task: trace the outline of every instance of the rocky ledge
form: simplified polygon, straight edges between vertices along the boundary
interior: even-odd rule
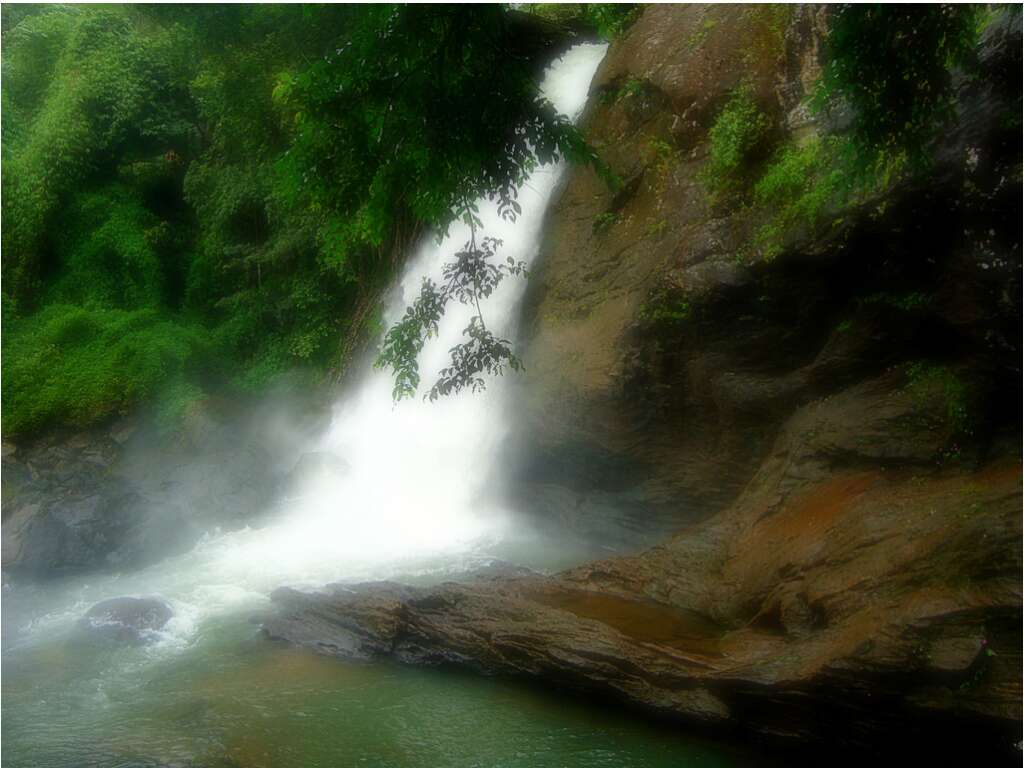
[[[551,577],[522,573],[482,575],[472,581],[418,589],[383,582],[333,588],[317,595],[282,589],[274,594],[279,611],[263,624],[266,635],[348,660],[363,661],[389,656],[406,663],[459,665],[487,673],[532,677],[548,684],[608,695],[675,719],[746,733],[769,743],[892,752],[1014,756],[1021,721],[1020,466],[1013,464],[970,475],[914,480],[872,471],[837,477],[761,519],[734,513],[698,526],[641,555],[598,562]]]

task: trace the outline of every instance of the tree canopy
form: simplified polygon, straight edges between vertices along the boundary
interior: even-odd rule
[[[178,409],[213,388],[244,392],[264,386],[285,372],[302,370],[313,380],[344,365],[354,344],[376,323],[378,300],[411,240],[430,227],[442,231],[481,195],[514,207],[517,186],[535,165],[562,156],[593,159],[579,135],[538,93],[538,63],[525,54],[507,6],[364,6],[5,6],[3,10],[3,431],[10,435],[57,424],[87,424],[152,398]],[[80,393],[57,391],[75,380]]]

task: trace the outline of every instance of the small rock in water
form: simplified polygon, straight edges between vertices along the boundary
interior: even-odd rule
[[[144,642],[152,637],[152,633],[164,627],[173,614],[171,607],[159,598],[118,597],[102,601],[91,608],[80,621],[80,626],[107,637],[120,641],[135,644]]]

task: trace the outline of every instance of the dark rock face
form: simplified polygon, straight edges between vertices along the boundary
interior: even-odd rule
[[[283,476],[260,441],[211,406],[192,414],[184,430],[172,439],[158,434],[139,417],[75,434],[48,435],[29,443],[3,447],[3,518],[2,555],[4,572],[16,576],[46,577],[99,569],[133,569],[189,549],[207,530],[247,525],[272,501]]]
[[[958,118],[940,140],[935,168],[927,178],[888,189],[881,197],[834,212],[841,223],[825,233],[797,233],[773,261],[742,257],[758,222],[748,208],[711,208],[698,176],[707,152],[707,129],[734,87],[746,81],[782,137],[808,137],[823,128],[801,103],[818,72],[826,9],[792,6],[782,22],[765,6],[649,6],[625,38],[614,43],[596,78],[584,130],[626,184],[614,195],[590,170],[574,169],[548,223],[546,241],[530,284],[524,328],[525,360],[515,492],[521,507],[578,531],[652,526],[675,527],[676,535],[638,555],[594,562],[551,578],[523,575],[418,590],[383,583],[335,589],[318,596],[280,590],[266,634],[351,660],[390,656],[412,663],[455,664],[603,693],[670,716],[754,735],[769,742],[824,745],[831,755],[861,753],[939,762],[1020,759],[1022,611],[1020,289],[1021,263],[1020,16],[1009,15],[984,33],[980,76],[958,79]],[[688,306],[669,322],[652,320],[648,306],[666,294]],[[594,226],[607,213],[612,226]]]
[[[152,633],[163,628],[173,615],[171,607],[159,598],[118,597],[103,601],[92,606],[78,624],[92,634],[121,642],[136,644],[141,643],[152,637]]]

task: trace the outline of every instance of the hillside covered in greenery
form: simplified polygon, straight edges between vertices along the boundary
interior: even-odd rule
[[[507,199],[532,165],[566,155],[587,160],[587,151],[573,128],[539,96],[537,48],[523,28],[529,17],[498,5],[468,9],[451,6],[52,6],[5,6],[3,20],[3,432],[11,436],[57,425],[84,426],[142,402],[154,402],[168,422],[205,392],[253,393],[286,373],[299,382],[314,382],[341,368],[367,329],[379,330],[378,301],[408,243],[426,228],[444,228],[467,202],[485,194]],[[586,5],[572,14],[593,28],[610,28],[619,12]]]

